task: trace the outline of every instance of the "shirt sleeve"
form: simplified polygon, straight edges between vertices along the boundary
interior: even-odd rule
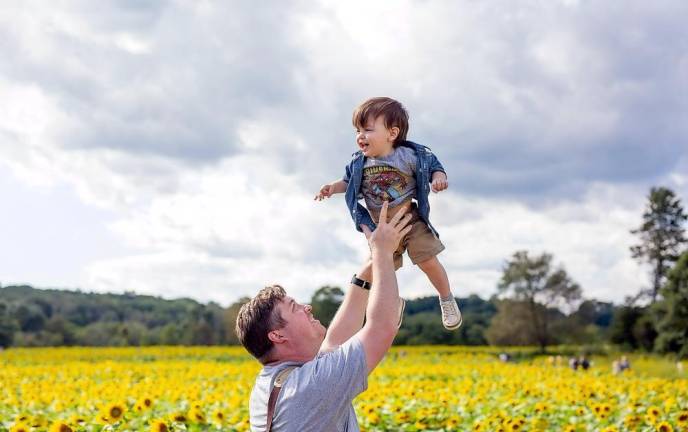
[[[430,153],[430,160],[429,169],[431,176],[435,171],[440,171],[446,174],[446,172],[442,165],[439,161],[437,157],[432,153]]]
[[[348,183],[351,177],[351,164],[347,164],[346,168],[345,169],[345,174],[342,178],[342,180],[346,183]]]
[[[337,395],[334,400],[349,403],[359,394],[367,389],[367,380],[368,374],[364,348],[358,337],[354,336],[334,350],[323,354],[312,361],[312,369],[309,384],[322,389],[328,389],[327,392],[332,395]]]

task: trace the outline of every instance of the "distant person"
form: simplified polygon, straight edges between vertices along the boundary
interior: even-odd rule
[[[387,202],[381,208],[381,221],[372,233],[367,226],[362,228],[370,245],[372,260],[373,285],[370,291],[351,285],[328,330],[313,316],[311,306],[300,304],[286,294],[283,288],[277,285],[266,287],[240,309],[236,324],[236,331],[243,346],[264,365],[257,377],[249,401],[250,426],[252,432],[299,432],[360,431],[351,401],[367,388],[367,377],[387,353],[398,330],[403,304],[399,297],[397,282],[394,269],[393,254],[402,238],[411,230],[411,215],[399,212],[387,223]]]
[[[575,357],[571,357],[569,360],[569,366],[573,371],[577,370],[579,366],[579,362],[577,358]]]
[[[447,274],[437,255],[445,249],[429,219],[430,209],[428,197],[431,190],[436,193],[448,188],[447,176],[442,165],[428,147],[407,140],[407,132],[409,128],[408,113],[400,102],[386,97],[377,97],[365,101],[354,110],[352,122],[356,130],[356,143],[358,148],[346,168],[344,177],[323,185],[315,197],[319,201],[339,193],[345,193],[345,199],[356,228],[366,225],[372,231],[381,216],[380,210],[383,202],[390,201],[389,218],[399,211],[408,211],[412,216],[412,229],[402,240],[394,256],[395,270],[402,266],[402,254],[407,251],[411,261],[423,271],[438,293],[443,325],[447,330],[454,330],[460,327],[462,318],[458,305],[452,292]],[[354,276],[352,282],[356,284],[369,285],[371,275],[369,261],[360,274]],[[361,197],[365,202],[365,207],[358,202]]]
[[[503,352],[499,354],[499,360],[505,363],[509,362],[511,359],[511,355],[505,352]]]
[[[629,370],[631,366],[627,356],[623,355],[619,361],[619,371],[622,372],[625,370]]]
[[[584,370],[585,370],[589,369],[590,365],[590,363],[586,357],[587,356],[581,356],[578,361],[580,367]]]

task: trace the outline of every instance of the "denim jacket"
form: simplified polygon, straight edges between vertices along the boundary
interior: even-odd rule
[[[439,235],[429,221],[430,206],[428,198],[430,191],[431,175],[438,170],[446,173],[442,165],[428,147],[409,141],[402,141],[397,146],[404,146],[414,149],[417,156],[416,173],[416,197],[419,216],[439,239]],[[368,211],[359,201],[359,196],[362,184],[362,177],[365,157],[360,150],[352,155],[352,161],[347,165],[345,179],[348,179],[345,197],[348,208],[357,230],[362,231],[359,224],[366,224],[372,232],[376,227]]]

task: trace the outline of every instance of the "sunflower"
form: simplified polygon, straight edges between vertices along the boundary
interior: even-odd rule
[[[31,428],[27,425],[23,423],[19,422],[20,423],[16,423],[10,428],[9,432],[29,432]]]
[[[73,432],[73,430],[70,426],[63,422],[57,421],[52,424],[49,430],[51,432]]]
[[[684,410],[679,413],[677,417],[677,421],[679,426],[683,427],[688,426],[688,410]]]
[[[164,420],[156,420],[151,423],[151,425],[150,432],[168,432],[169,428]]]
[[[100,413],[98,417],[98,422],[105,424],[113,424],[123,419],[125,408],[123,404],[119,403],[113,403],[104,408]]]
[[[450,429],[457,427],[460,422],[460,419],[456,417],[450,417],[446,419],[445,425],[448,429],[452,430]]]
[[[664,421],[657,425],[656,430],[659,432],[673,432],[673,428],[668,422]]]
[[[20,414],[16,416],[14,420],[15,423],[21,423],[28,422],[29,420],[29,416],[26,414]]]
[[[406,412],[400,412],[396,414],[395,413],[394,418],[395,422],[400,423],[406,423],[410,418],[410,414]]]
[[[518,431],[522,430],[522,426],[521,423],[517,422],[513,422],[508,425],[508,430],[511,431]]]
[[[181,413],[177,412],[179,413],[174,413],[169,416],[170,420],[174,422],[179,422],[184,423],[188,422],[188,418],[185,414]]]
[[[85,423],[86,421],[85,417],[75,414],[74,414],[69,418],[68,423],[71,424],[78,424]]]
[[[143,398],[142,398],[138,401],[137,402],[134,407],[135,411],[139,412],[139,413],[151,408],[152,404],[153,403],[151,398],[145,397]]]
[[[226,417],[223,411],[219,409],[218,409],[213,412],[212,416],[211,416],[214,422],[218,424],[222,424],[226,419]]]
[[[377,413],[373,412],[371,413],[369,413],[365,416],[368,423],[372,424],[376,424],[380,421],[380,417]]]
[[[189,418],[193,421],[197,423],[205,423],[206,419],[204,413],[199,409],[195,407],[189,411]]]
[[[661,410],[657,407],[655,406],[653,406],[649,408],[648,407],[647,414],[652,416],[656,418],[657,417],[661,414]]]

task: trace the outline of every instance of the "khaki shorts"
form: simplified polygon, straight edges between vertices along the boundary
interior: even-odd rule
[[[397,249],[393,254],[395,270],[398,270],[403,264],[403,253],[408,250],[408,255],[413,264],[417,265],[434,257],[444,250],[445,246],[442,243],[433,233],[424,221],[421,220],[418,213],[416,204],[410,200],[388,210],[388,220],[392,218],[399,210],[405,209],[413,215],[410,222],[412,226],[411,230],[402,238]],[[379,211],[373,210],[369,210],[370,213],[375,223],[379,223]]]

